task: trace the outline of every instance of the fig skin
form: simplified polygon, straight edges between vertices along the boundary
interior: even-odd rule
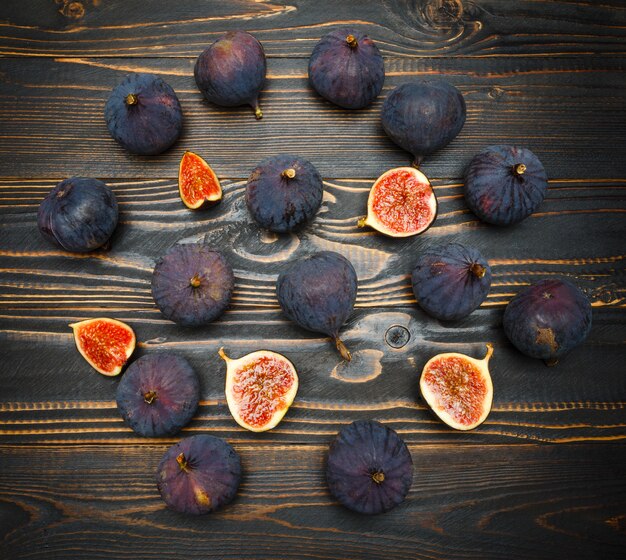
[[[186,327],[204,326],[220,317],[229,305],[234,287],[234,276],[231,266],[222,254],[203,243],[175,244],[157,261],[152,278],[152,293],[154,300],[164,317]]]
[[[258,103],[258,97],[265,83],[266,71],[266,60],[263,48],[260,42],[251,34],[243,31],[232,31],[224,34],[202,52],[197,58],[194,69],[194,75],[197,86],[208,101],[224,107],[234,107],[244,105],[249,105],[254,109],[256,118],[261,119],[263,115]]]
[[[366,35],[348,26],[333,31],[322,37],[315,47],[309,60],[308,71],[310,84],[322,97],[341,107],[349,109],[361,109],[371,104],[381,92],[385,78],[384,61],[375,43]]]
[[[520,222],[537,210],[547,193],[548,179],[545,169],[536,155],[526,148],[504,145],[489,146],[473,158],[466,172],[464,191],[466,203],[472,212],[482,221],[499,226],[507,226]]]
[[[65,250],[72,252],[89,252],[104,246],[110,239],[118,223],[118,204],[113,191],[103,182],[92,178],[72,177],[57,184],[39,205],[37,220],[39,230],[44,238]]]
[[[330,492],[342,505],[356,512],[364,514],[379,514],[390,510],[402,502],[408,493],[412,484],[413,472],[413,462],[407,446],[395,431],[376,421],[366,421],[360,420],[342,428],[330,446],[327,459],[326,476]]]
[[[187,360],[173,353],[163,352],[142,357],[130,364],[117,387],[116,399],[118,410],[125,422],[138,434],[145,437],[157,437],[176,434],[191,420],[197,409],[200,397],[200,386],[198,377]]]
[[[105,119],[111,136],[129,152],[140,155],[154,155],[162,153],[175,143],[182,131],[183,116],[179,101],[172,87],[161,78],[153,74],[137,73],[126,76],[122,82],[114,88],[105,106]]]
[[[339,338],[339,330],[350,316],[356,299],[357,287],[357,275],[350,261],[338,253],[327,251],[322,251],[296,261],[287,271],[280,274],[277,283],[277,294],[280,306],[287,317],[302,327],[311,331],[323,333],[333,338],[338,349],[344,359],[351,360],[350,353]]]
[[[260,226],[274,232],[280,233],[291,232],[312,219],[320,207],[323,196],[323,184],[322,179],[316,168],[308,160],[289,154],[282,154],[263,160],[252,172],[247,183],[245,199],[247,206],[252,216]]]
[[[386,98],[382,108],[381,117],[383,129],[392,141],[414,156],[414,165],[419,165],[424,157],[446,146],[456,137],[464,125],[466,116],[466,106],[464,98],[458,89],[444,80],[434,79],[430,80],[420,80],[398,86]]]
[[[202,434],[183,439],[168,449],[161,460],[157,470],[156,480],[158,489],[168,507],[180,513],[198,515],[215,511],[230,503],[236,495],[241,479],[241,465],[238,453],[225,441],[216,437]]]
[[[592,309],[588,297],[576,286],[566,279],[544,279],[519,292],[509,303],[504,312],[503,325],[506,336],[519,351],[528,356],[544,360],[549,365],[555,365],[561,357],[583,342],[590,332],[592,323]]]
[[[429,315],[439,320],[450,321],[462,319],[474,311],[486,298],[490,288],[492,276],[489,264],[477,249],[457,243],[432,245],[419,256],[412,274],[412,283],[413,291],[420,307]]]

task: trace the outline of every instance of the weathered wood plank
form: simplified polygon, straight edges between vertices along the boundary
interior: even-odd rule
[[[295,152],[313,161],[325,178],[347,177],[374,178],[390,167],[409,164],[411,157],[386,139],[378,118],[384,95],[365,111],[352,112],[334,107],[317,96],[307,84],[305,59],[270,60],[268,85],[261,98],[265,116],[262,121],[255,121],[249,108],[223,109],[204,102],[193,80],[193,59],[110,59],[66,58],[53,60],[0,59],[0,71],[5,77],[0,86],[0,177],[54,177],[76,175],[104,177],[175,178],[182,149],[191,149],[205,155],[220,177],[245,178],[262,158],[282,152]],[[486,145],[502,142],[527,146],[538,154],[552,178],[596,177],[603,179],[626,178],[626,161],[613,155],[626,150],[626,138],[622,124],[626,117],[626,96],[623,85],[624,58],[579,57],[571,58],[490,57],[478,59],[459,58],[433,59],[388,59],[385,93],[398,84],[423,75],[441,75],[458,86],[467,99],[468,119],[462,132],[448,147],[426,159],[423,168],[433,178],[460,178],[472,156]],[[110,138],[103,117],[103,106],[112,87],[131,71],[159,72],[179,93],[185,117],[185,129],[179,142],[168,153],[155,157],[139,157],[128,154]]]
[[[207,517],[186,517],[167,510],[157,494],[153,473],[166,446],[65,446],[34,448],[1,447],[0,465],[3,475],[0,485],[1,551],[3,558],[20,559],[147,558],[305,558],[334,559],[345,558],[410,560],[492,559],[513,560],[565,558],[578,559],[617,558],[623,556],[626,460],[625,446],[603,445],[539,446],[410,446],[414,461],[414,484],[405,503],[385,515],[372,517],[356,515],[339,506],[327,492],[324,474],[324,458],[330,435],[322,445],[290,446],[234,444],[242,459],[244,478],[236,500],[226,508]]]
[[[30,0],[27,10],[19,0],[4,0],[0,6],[0,56],[156,56],[161,57],[194,56],[224,31],[243,28],[256,34],[270,57],[308,57],[319,37],[338,26],[351,25],[366,32],[376,40],[384,54],[390,56],[430,56],[469,55],[475,56],[552,55],[591,53],[625,53],[626,8],[620,0],[605,0],[601,3],[582,1],[559,2],[522,0],[514,2],[506,0],[398,0],[347,2],[332,0],[307,1],[303,0],[237,0],[226,2],[211,0],[200,2],[182,0],[175,3],[166,0],[152,1],[148,10],[143,3],[108,1]]]

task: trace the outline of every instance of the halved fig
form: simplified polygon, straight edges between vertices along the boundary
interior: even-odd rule
[[[298,377],[294,365],[284,355],[264,350],[254,352],[235,360],[228,357],[221,347],[218,354],[226,363],[227,368],[225,394],[228,406],[233,417],[240,426],[254,432],[260,432],[272,429],[280,422],[295,398],[298,388]]]
[[[399,167],[387,171],[378,178],[371,189],[368,200],[368,215],[357,222],[359,227],[369,226],[386,235],[393,237],[407,237],[423,233],[434,221],[437,214],[437,199],[428,179],[424,174],[414,167]]]
[[[95,318],[68,325],[73,329],[75,343],[80,353],[93,368],[100,373],[107,376],[117,376],[133,352],[136,344],[136,338],[132,328],[120,321],[108,318]]]
[[[179,168],[179,193],[184,204],[191,209],[199,209],[217,204],[222,198],[222,191],[220,183],[215,173],[202,157],[190,151],[186,151],[182,156]]]
[[[420,381],[420,390],[425,400],[438,417],[449,426],[458,430],[470,430],[475,428],[483,422],[490,412],[493,398],[493,387],[488,367],[488,363],[493,353],[493,348],[492,344],[487,344],[487,354],[481,361],[459,353],[448,353],[440,354],[430,359],[424,367]]]

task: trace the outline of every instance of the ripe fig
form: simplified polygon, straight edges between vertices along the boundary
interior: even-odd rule
[[[363,227],[367,225],[386,235],[393,237],[406,237],[422,233],[427,230],[434,221],[437,214],[437,199],[428,179],[423,173],[412,167],[402,167],[389,170],[381,175],[376,181],[370,191],[368,202],[368,212],[366,217],[359,220],[358,227]]]
[[[491,409],[493,397],[493,387],[488,367],[488,363],[493,353],[493,348],[492,344],[487,344],[487,355],[480,361],[463,354],[455,353],[448,353],[440,354],[430,359],[425,365],[420,378],[420,390],[427,403],[436,415],[449,426],[458,430],[471,430],[483,423]]]
[[[118,410],[125,421],[135,432],[144,437],[156,437],[175,434],[191,420],[197,409],[200,397],[199,379],[187,360],[173,353],[164,352],[141,357],[130,365],[118,385],[116,397]]]
[[[106,318],[97,318],[82,321],[68,325],[72,328],[77,349],[89,364],[100,373],[107,376],[117,376],[133,352],[136,344],[136,337],[131,327],[118,320]]]
[[[312,219],[321,205],[323,194],[322,178],[314,166],[308,160],[287,154],[282,154],[264,160],[253,170],[248,180],[246,190],[246,202],[251,215],[259,225],[274,232],[282,233],[292,231]]]
[[[348,27],[335,30],[321,38],[315,47],[309,61],[308,71],[310,84],[322,97],[341,107],[349,109],[359,109],[369,106],[382,90],[385,75],[383,58],[374,42],[367,35]]]
[[[577,286],[565,279],[545,279],[534,284],[517,294],[509,303],[505,309],[503,323],[505,334],[515,347],[526,355],[544,360],[549,365],[555,365],[562,356],[583,342],[590,332],[592,321],[592,309],[588,298]]]
[[[458,135],[464,124],[466,116],[466,106],[462,94],[452,85],[440,79],[422,80],[397,86],[387,97],[382,108],[382,127],[392,141],[414,156],[414,164],[419,165],[425,155],[431,154],[447,145]]]
[[[342,428],[330,446],[328,453],[326,475],[330,492],[344,507],[363,514],[378,514],[391,510],[402,502],[408,493],[412,484],[413,472],[413,462],[409,451],[405,443],[394,430],[376,421],[364,421],[360,420]]]
[[[229,107],[249,105],[254,109],[256,118],[261,119],[263,115],[258,102],[258,98],[265,82],[266,70],[266,60],[263,48],[259,41],[249,33],[241,31],[233,31],[225,34],[220,37],[199,55],[195,64],[194,73],[196,84],[207,100],[220,106]]]
[[[419,305],[428,314],[438,319],[449,321],[464,318],[477,308],[486,299],[491,283],[491,271],[488,263],[477,249],[464,246],[458,243],[450,243],[431,246],[419,256],[412,274],[412,287]]]
[[[131,153],[142,155],[155,155],[164,152],[179,138],[182,130],[182,110],[178,99],[173,89],[160,77],[147,73],[129,74],[119,85],[114,88],[105,106],[105,119],[111,136]]]
[[[326,334],[334,339],[337,348],[344,359],[349,361],[352,356],[339,337],[339,330],[351,314],[356,299],[357,285],[356,273],[350,261],[338,253],[327,251],[322,251],[301,259],[280,275],[277,282],[277,293],[280,306],[287,317],[305,329]]]
[[[168,449],[158,466],[156,478],[158,489],[167,506],[177,512],[197,515],[212,512],[230,503],[236,495],[241,479],[241,464],[238,454],[225,440],[209,435],[196,435],[182,440]]]
[[[220,183],[216,175],[208,164],[199,156],[193,152],[185,151],[181,159],[179,167],[179,193],[184,204],[191,209],[199,209],[217,204],[222,198],[222,191]]]
[[[91,178],[72,177],[57,184],[40,204],[37,218],[39,231],[49,241],[68,251],[75,252],[89,252],[104,246],[109,240],[118,223],[118,206],[116,198],[112,190],[99,180]]]
[[[229,305],[234,285],[234,275],[230,265],[221,253],[212,249],[206,243],[194,243],[192,244],[177,244],[171,247],[157,263],[152,276],[152,293],[155,303],[165,317],[183,326],[199,326],[208,324],[221,316]]]
[[[464,192],[467,205],[482,221],[502,226],[518,223],[533,213],[541,204],[546,194],[548,186],[548,178],[542,163],[529,149],[513,146],[500,145],[488,147],[473,158],[466,173]]]
[[[240,426],[254,432],[260,432],[272,429],[281,421],[295,398],[298,388],[298,377],[294,365],[283,355],[265,350],[253,352],[235,360],[228,357],[222,347],[218,353],[226,363],[227,368],[225,392],[228,406],[233,417]]]

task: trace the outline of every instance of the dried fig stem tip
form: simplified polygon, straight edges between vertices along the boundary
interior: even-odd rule
[[[518,177],[520,177],[525,173],[527,168],[525,164],[521,163],[520,164],[516,164],[513,168],[513,174]]]
[[[137,95],[133,93],[129,93],[126,97],[125,99],[125,103],[129,106],[137,105],[138,103],[138,99]]]
[[[287,178],[287,179],[291,179],[295,178],[296,174],[296,173],[295,169],[291,168],[287,169],[285,169],[281,174],[281,176]]]
[[[176,458],[176,460],[179,466],[182,471],[187,472],[189,471],[188,463],[185,457],[184,453],[180,453]]]
[[[218,354],[225,362],[229,362],[230,360],[230,359],[226,354],[223,347],[222,347],[218,350]]]
[[[486,345],[487,349],[487,353],[485,357],[484,356],[483,361],[488,362],[493,354],[494,348],[492,344],[491,343],[487,343]]]
[[[263,112],[257,102],[253,107],[255,115],[255,117],[257,120],[261,120],[263,117]]]
[[[145,393],[144,394],[144,401],[148,404],[152,404],[158,397],[157,393],[154,391],[149,391]]]
[[[201,282],[201,281],[197,274],[190,279],[190,286],[197,288],[200,286]]]
[[[377,484],[381,484],[385,479],[385,475],[384,472],[380,471],[375,471],[371,476],[372,480]]]
[[[337,337],[335,339],[336,348],[340,353],[343,359],[347,361],[351,361],[351,354],[343,342]]]
[[[471,267],[470,266],[470,271],[478,278],[482,278],[485,276],[486,272],[486,267],[483,266],[477,263],[473,263]]]
[[[358,44],[356,37],[353,37],[355,36],[351,34],[346,37],[346,41],[350,48],[355,48],[359,45]]]

